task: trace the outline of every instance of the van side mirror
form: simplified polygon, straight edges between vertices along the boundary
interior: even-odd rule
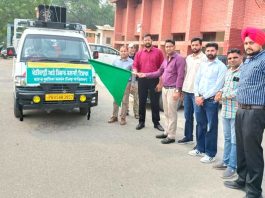
[[[7,56],[10,57],[16,57],[17,56],[16,51],[14,47],[7,47]]]
[[[98,59],[99,57],[99,52],[97,51],[93,51],[93,59]]]

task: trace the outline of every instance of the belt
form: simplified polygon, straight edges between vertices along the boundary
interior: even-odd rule
[[[242,104],[238,104],[238,106],[242,109],[252,110],[250,109],[258,110],[265,110],[265,106],[257,105],[250,105]]]
[[[213,97],[210,97],[204,100],[210,100],[208,99],[213,100],[214,100],[215,96],[211,96]]]
[[[175,89],[177,87],[173,86],[162,86],[166,89]]]
[[[208,99],[212,100],[216,97],[215,96],[211,96],[213,97],[210,97],[206,99],[203,100],[210,100]],[[200,97],[203,95],[199,94]]]

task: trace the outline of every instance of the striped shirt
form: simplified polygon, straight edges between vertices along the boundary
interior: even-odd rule
[[[222,89],[222,116],[225,118],[234,119],[235,117],[238,106],[236,99],[237,87],[239,79],[240,72],[239,71],[239,67],[235,70],[230,70],[232,69],[227,70],[225,77],[225,81],[224,86]]]
[[[251,57],[247,59],[246,60],[240,69],[241,71],[239,85],[238,83],[237,99],[238,103],[248,105],[258,105],[265,106],[265,51],[263,50],[258,54]]]

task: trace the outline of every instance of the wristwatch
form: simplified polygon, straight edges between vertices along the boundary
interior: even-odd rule
[[[175,89],[175,93],[176,92],[178,93],[182,91],[179,89]]]

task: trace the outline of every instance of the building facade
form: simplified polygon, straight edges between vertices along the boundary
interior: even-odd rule
[[[226,54],[227,50],[232,47],[242,48],[243,44],[240,38],[241,29],[247,26],[253,26],[265,29],[265,0],[111,0],[111,2],[116,4],[114,39],[114,47],[118,49],[120,45],[131,43],[137,44],[142,48],[142,38],[144,34],[149,33],[153,36],[153,44],[164,50],[164,41],[167,39],[173,39],[176,44],[176,51],[185,56],[190,53],[190,40],[194,37],[199,37],[203,38],[203,46],[208,42],[217,42],[219,45],[219,54]]]
[[[113,42],[114,28],[109,25],[106,25],[102,26],[96,26],[96,29],[92,30],[93,29],[87,29],[86,32],[86,37],[89,43],[92,43],[105,45],[109,45],[113,46]]]

